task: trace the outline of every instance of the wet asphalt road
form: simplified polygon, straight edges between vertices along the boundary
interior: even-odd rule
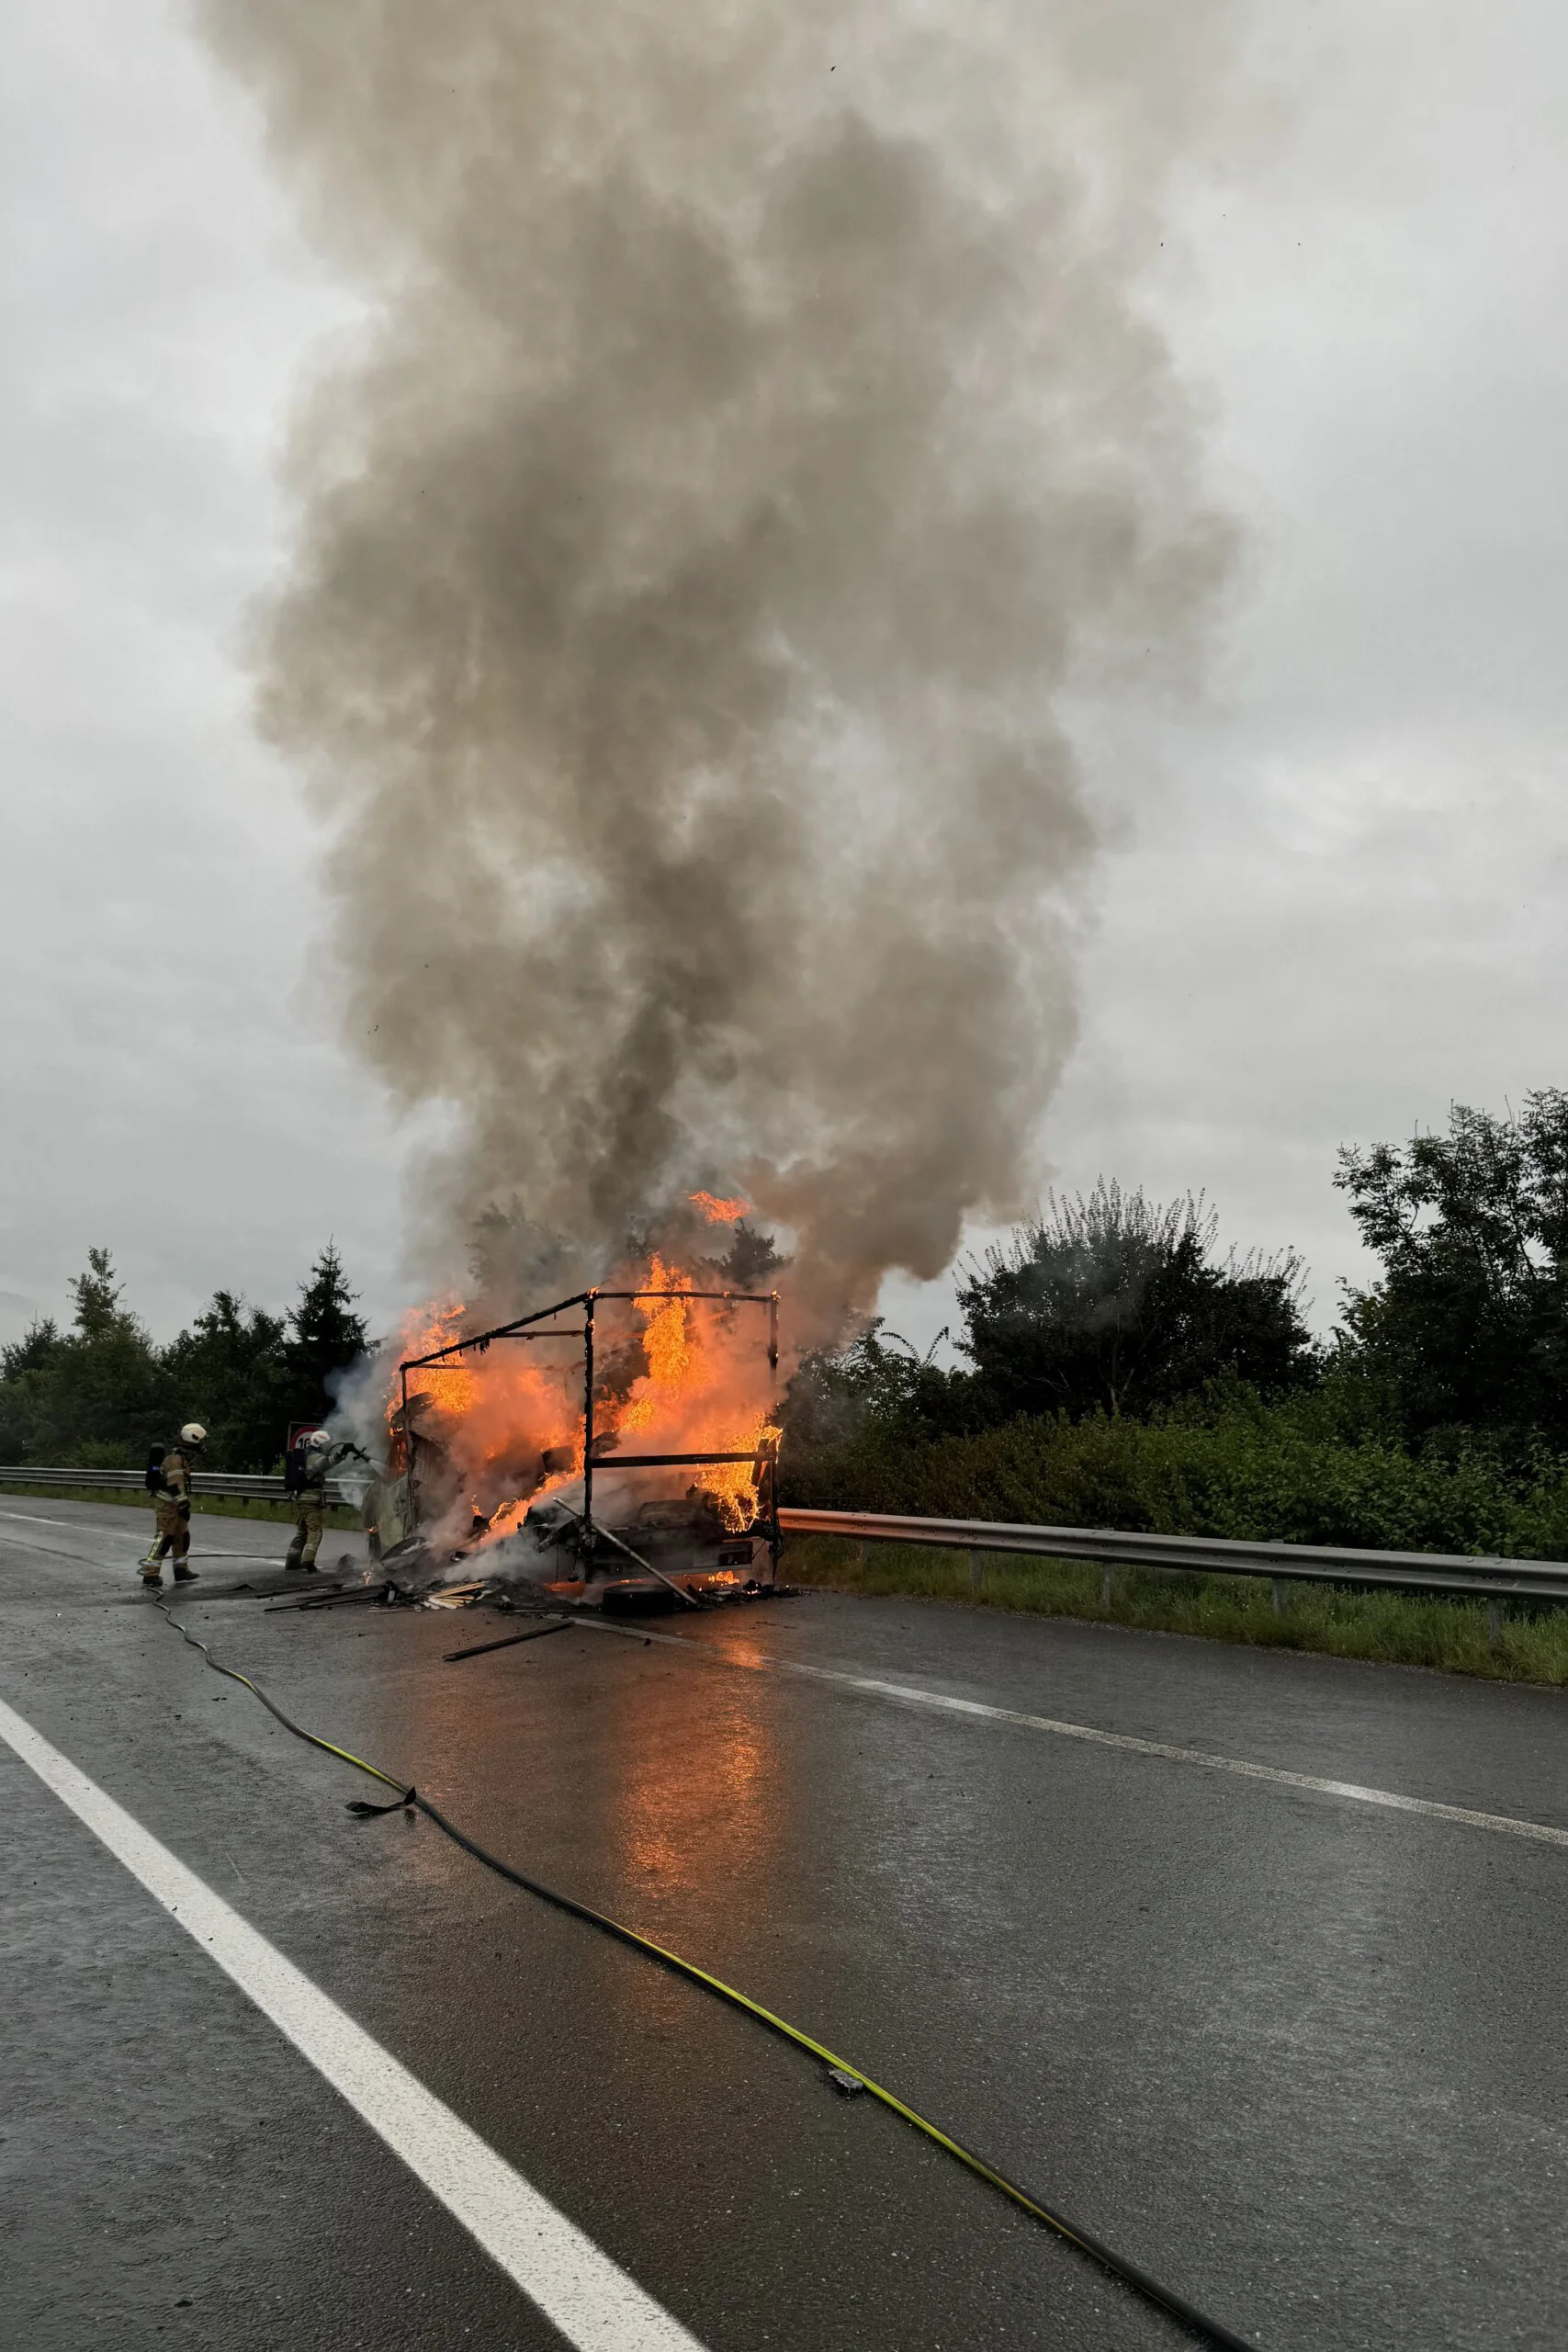
[[[818,1596],[656,1628],[753,1666],[582,1630],[453,1666],[440,1653],[507,1627],[485,1612],[265,1612],[246,1561],[282,1551],[276,1529],[220,1517],[197,1522],[202,1575],[189,1622],[306,1724],[412,1781],[496,1852],[697,1960],[824,2041],[1269,2351],[1563,2344],[1568,1850],[886,1700],[766,1669],[769,1657],[835,1667],[1225,1755],[1568,1827],[1568,1700],[1551,1693],[977,1611]],[[498,1882],[418,1818],[353,1819],[361,1778],[296,1741],[181,1643],[130,1582],[144,1514],[20,1497],[0,1499],[0,1696],[170,1847],[712,2348],[1056,2346],[1063,2352],[1145,2352],[1190,2340],[866,2099],[839,2098],[815,2064],[658,1968]],[[0,2308],[28,2346],[545,2347],[561,2340],[413,2177],[9,1749],[0,1745],[6,2006],[0,2023]]]

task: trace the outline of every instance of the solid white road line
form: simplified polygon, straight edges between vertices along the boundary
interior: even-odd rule
[[[1568,1829],[1290,1770],[969,1700],[923,1689],[761,1654],[744,1657],[679,1635],[656,1634],[585,1617],[575,1622],[608,1632],[624,1633],[640,1642],[655,1641],[730,1667],[761,1671],[770,1670],[830,1683],[896,1702],[957,1715],[987,1720],[1146,1757],[1203,1767],[1218,1771],[1385,1809],[1447,1821],[1514,1838],[1568,1849]]]
[[[584,2234],[191,1871],[8,1706],[0,1701],[0,1736],[165,1909],[459,2222],[570,2343],[587,2352],[702,2352],[701,2345]]]

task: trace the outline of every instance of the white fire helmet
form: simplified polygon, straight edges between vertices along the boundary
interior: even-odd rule
[[[206,1427],[193,1421],[183,1426],[178,1433],[181,1444],[198,1446],[204,1442],[207,1433]]]
[[[333,1442],[330,1432],[321,1427],[307,1432],[302,1442],[306,1450],[314,1453],[330,1449]]]

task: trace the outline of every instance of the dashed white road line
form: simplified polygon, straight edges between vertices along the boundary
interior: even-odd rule
[[[156,1838],[11,1708],[0,1701],[0,1737],[109,1850],[432,2192],[570,2344],[586,2352],[703,2352],[699,2343],[572,2222]]]
[[[901,1703],[1000,1723],[1152,1758],[1179,1762],[1380,1808],[1442,1820],[1499,1835],[1568,1849],[1568,1829],[1288,1770],[1011,1709],[923,1689],[763,1654],[742,1657],[676,1635],[653,1634],[586,1616],[575,1622],[584,1626],[677,1648],[709,1661],[745,1670],[772,1671],[836,1684]],[[280,1565],[251,1555],[211,1554],[204,1555],[243,1557],[258,1565]],[[39,1523],[77,1528],[81,1522],[39,1520]],[[0,1512],[0,1518],[28,1518],[29,1514]]]
[[[677,1635],[659,1634],[586,1617],[576,1622],[601,1630],[675,1647],[712,1662],[747,1670],[772,1671],[827,1682],[898,1702],[964,1717],[983,1719],[1149,1758],[1177,1762],[1380,1808],[1419,1815],[1560,1848],[1568,1848],[1568,1829],[1269,1766],[1264,1764],[1043,1716],[839,1669],[827,1668],[761,1653],[746,1657]]]

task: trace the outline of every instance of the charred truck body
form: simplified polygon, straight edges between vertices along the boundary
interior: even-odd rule
[[[528,1584],[556,1599],[572,1599],[615,1611],[667,1608],[688,1600],[776,1590],[780,1549],[777,1436],[771,1429],[748,1449],[622,1453],[620,1432],[600,1426],[603,1311],[616,1305],[642,1310],[662,1303],[765,1311],[769,1375],[776,1384],[779,1352],[778,1295],[682,1289],[590,1290],[504,1325],[458,1340],[400,1364],[401,1400],[393,1432],[408,1547],[425,1545],[429,1503],[449,1527],[455,1497],[443,1491],[442,1446],[421,1424],[421,1391],[410,1388],[410,1374],[439,1370],[502,1342],[577,1341],[581,1347],[581,1446],[548,1448],[541,1453],[536,1498],[488,1516],[476,1509],[466,1544],[452,1545],[447,1557],[477,1566],[473,1544],[496,1580]],[[722,1472],[722,1494],[703,1480],[703,1472]]]

